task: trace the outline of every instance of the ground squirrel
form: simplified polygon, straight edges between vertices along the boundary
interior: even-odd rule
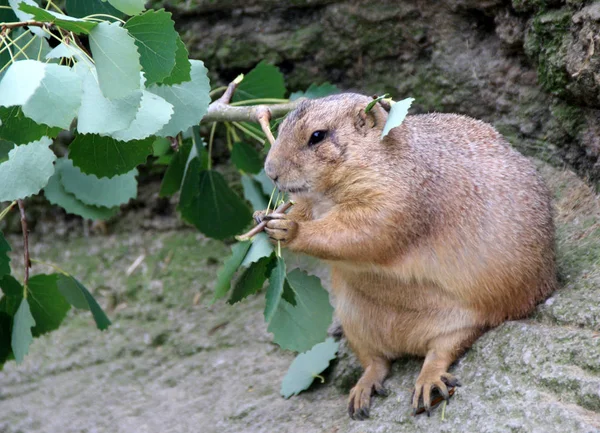
[[[372,393],[381,393],[392,360],[406,353],[426,357],[411,400],[414,411],[422,406],[429,413],[434,390],[447,399],[449,390],[459,381],[447,372],[452,362],[486,330],[508,320],[522,318],[556,288],[554,230],[549,193],[531,162],[512,148],[491,125],[457,114],[430,114],[409,116],[384,139],[380,139],[388,112],[378,103],[366,114],[369,97],[348,93],[302,102],[280,125],[278,138],[266,157],[265,170],[280,190],[289,192],[295,203],[289,214],[269,214],[266,230],[270,238],[293,251],[315,256],[330,263],[336,312],[348,341],[366,371],[350,393],[348,409],[352,418],[368,418]]]

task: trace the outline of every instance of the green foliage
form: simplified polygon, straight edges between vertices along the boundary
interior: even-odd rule
[[[49,148],[51,141],[48,137],[44,137],[39,140],[25,145],[18,146],[9,152],[8,156],[8,160],[0,164],[0,202],[5,201],[11,201],[25,198],[38,193],[46,184],[54,172],[54,167],[53,163],[57,157],[54,154]]]
[[[180,200],[178,208],[183,219],[194,225],[199,230],[208,236],[218,239],[222,239],[237,234],[249,224],[251,217],[251,212],[238,195],[230,188],[221,174],[213,170],[201,170],[198,159],[194,159],[188,166],[182,187]],[[209,208],[212,212],[205,212]],[[222,223],[227,220],[227,224]]]
[[[4,277],[4,275],[10,274],[11,269],[10,266],[10,262],[11,260],[7,253],[11,251],[11,247],[4,237],[2,232],[0,230],[0,279]]]
[[[67,15],[61,14],[51,11],[45,10],[36,6],[24,4],[22,3],[19,7],[21,11],[25,12],[31,15],[35,20],[54,23],[57,26],[67,31],[73,32],[77,34],[89,34],[92,29],[97,25],[97,23],[74,18]]]
[[[117,23],[102,22],[90,32],[89,39],[90,47],[95,61],[100,89],[105,97],[111,99],[117,99],[134,91],[140,89],[140,73],[142,69],[140,62],[140,58],[134,38],[123,28]]]
[[[327,335],[327,329],[332,320],[333,309],[330,304],[327,291],[321,286],[320,281],[317,277],[311,276],[302,271],[295,269],[287,275],[285,279],[295,294],[296,303],[295,307],[284,299],[280,299],[269,323],[268,331],[274,334],[274,341],[284,349],[303,352],[325,339]]]
[[[257,174],[262,170],[263,164],[263,159],[260,154],[256,151],[254,147],[247,143],[243,142],[237,142],[233,144],[233,148],[231,154],[231,160],[233,163],[240,171],[253,174]]]
[[[164,175],[159,192],[159,197],[166,197],[175,194],[180,188],[183,178],[187,163],[193,144],[189,142],[188,143],[184,143],[174,155]]]
[[[128,15],[135,15],[140,13],[145,10],[145,0],[108,0],[109,3],[117,9]]]
[[[234,304],[255,293],[262,288],[265,282],[271,273],[273,267],[276,265],[277,261],[272,255],[270,256],[264,257],[255,262],[251,263],[249,267],[242,273],[234,285],[233,291],[228,301],[229,304]]]
[[[320,85],[311,84],[306,91],[300,91],[291,93],[289,98],[291,102],[302,97],[310,99],[315,99],[320,98],[339,93],[339,89],[335,86],[327,82]]]
[[[274,66],[262,61],[249,73],[246,75],[234,94],[232,101],[235,102],[263,98],[271,98],[278,99],[283,98],[286,92],[283,74]]]
[[[266,209],[268,205],[268,201],[269,197],[265,195],[259,183],[248,175],[242,174],[241,181],[245,198],[251,203],[254,209]]]
[[[73,276],[67,274],[58,276],[57,286],[60,292],[67,301],[76,308],[80,309],[89,310],[92,314],[97,326],[101,330],[105,330],[112,324],[105,313],[85,286]]]
[[[171,14],[162,10],[156,11],[150,10],[140,15],[134,16],[127,21],[124,27],[134,39],[140,55],[140,62],[145,73],[146,85],[150,85],[155,83],[159,83],[169,76],[175,65],[175,56],[177,49],[177,40],[180,38],[174,28],[174,23],[171,18]]]
[[[286,276],[286,265],[284,259],[278,256],[276,264],[273,268],[269,277],[269,285],[266,294],[266,303],[264,313],[264,318],[267,323],[271,321],[277,310],[282,298]]]
[[[11,107],[0,107],[0,139],[7,140],[17,144],[23,144],[38,140],[45,136],[52,138],[57,136],[61,129],[56,127],[52,128],[46,125],[39,124],[24,115],[20,106],[13,106]]]
[[[218,271],[213,302],[225,296],[229,290],[231,280],[243,261],[251,245],[250,241],[235,243],[232,248],[232,255],[226,259],[222,268]]]
[[[130,172],[138,165],[144,163],[149,155],[152,153],[152,148],[153,138],[147,138],[143,140],[118,141],[110,137],[102,136],[93,134],[85,135],[80,135],[76,136],[70,147],[69,159],[85,174],[94,175],[100,178],[110,178]]]
[[[137,197],[137,185],[136,180],[137,170],[133,170],[125,174],[109,178],[99,178],[94,175],[87,175],[81,172],[81,170],[73,165],[72,161],[65,159],[62,164],[60,172],[61,182],[66,192],[72,194],[79,200],[85,204],[95,206],[108,207],[108,208],[127,203],[131,199]]]
[[[68,213],[78,215],[86,219],[95,220],[106,220],[115,215],[118,211],[118,207],[111,208],[88,205],[81,201],[74,195],[67,192],[64,188],[61,175],[62,169],[66,162],[66,158],[61,158],[56,161],[56,169],[55,173],[50,179],[44,190],[45,197],[51,203],[60,206]]]
[[[340,344],[336,342],[331,338],[327,338],[324,342],[317,344],[308,351],[297,356],[290,366],[283,380],[281,388],[281,395],[285,398],[291,397],[310,387],[315,378],[328,367],[331,360],[335,359]]]
[[[191,64],[188,58],[188,52],[186,47],[178,34],[176,43],[177,49],[175,56],[175,64],[169,76],[168,76],[163,80],[162,84],[167,85],[173,85],[183,83],[191,80]]]
[[[23,298],[20,303],[20,305],[13,319],[11,343],[13,353],[17,363],[21,363],[29,350],[29,347],[33,339],[31,328],[35,326],[36,324],[31,312],[27,299]]]
[[[35,320],[36,324],[32,331],[34,337],[47,333],[58,328],[71,306],[60,293],[57,286],[58,274],[45,275],[41,273],[30,278],[27,288],[28,294],[28,300],[32,315]]]
[[[201,61],[193,60],[191,63],[191,81],[174,86],[158,85],[154,85],[148,88],[149,91],[161,97],[174,106],[174,112],[170,120],[156,135],[161,136],[174,136],[178,133],[198,124],[201,119],[206,113],[210,100],[209,92],[210,90],[210,85],[206,69]]]
[[[262,232],[254,236],[251,246],[243,260],[240,267],[247,267],[263,258],[271,255],[273,251],[273,247],[270,243],[267,236],[265,232]]]
[[[405,118],[411,105],[415,98],[407,98],[403,100],[393,104],[382,132],[381,139],[382,139],[389,134],[390,130],[401,125]]]
[[[111,15],[121,19],[124,15],[108,3],[102,0],[66,0],[66,11],[71,17],[82,18],[95,14]],[[111,18],[104,17],[108,20]]]

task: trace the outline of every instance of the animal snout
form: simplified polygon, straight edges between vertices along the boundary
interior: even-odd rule
[[[270,177],[274,182],[277,181],[277,180],[279,176],[275,166],[271,160],[267,159],[266,163],[265,164],[265,171],[268,177]]]

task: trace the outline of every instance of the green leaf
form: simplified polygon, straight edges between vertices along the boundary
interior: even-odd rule
[[[183,83],[191,80],[191,64],[188,58],[188,50],[178,34],[176,43],[177,49],[175,56],[175,65],[168,76],[163,80],[162,84],[167,85],[173,85]]]
[[[273,193],[276,188],[272,180],[268,177],[263,169],[260,173],[254,176],[254,178],[261,186],[263,191],[266,195],[270,197]],[[275,192],[275,198],[277,195],[278,191]]]
[[[102,22],[91,31],[89,37],[90,46],[96,65],[100,87],[104,96],[110,99],[116,99],[121,98],[136,90],[140,89],[140,74],[141,70],[140,57],[134,39],[117,23]]]
[[[57,284],[59,291],[70,304],[77,308],[91,311],[97,326],[101,331],[106,329],[112,324],[105,313],[91,294],[84,285],[72,276],[60,275],[58,279]]]
[[[32,15],[23,11],[19,9],[20,4],[24,3],[30,5],[35,6],[39,5],[33,0],[9,0],[9,3],[14,13],[17,17],[19,21],[28,21],[33,19]],[[42,29],[38,27],[33,26],[28,29],[37,36],[47,38],[49,37]]]
[[[165,125],[169,122],[174,112],[174,107],[161,97],[144,90],[139,110],[135,118],[128,128],[120,131],[115,131],[109,135],[121,141],[128,141],[144,139],[155,134]]]
[[[255,210],[263,210],[267,208],[268,202],[268,197],[264,193],[259,183],[254,180],[250,177],[244,174],[241,177],[241,181],[245,198],[250,202]]]
[[[232,98],[232,102],[262,98],[272,98],[279,99],[283,98],[286,92],[283,74],[279,70],[277,67],[269,64],[262,60],[258,65],[245,76],[243,80],[237,88]]]
[[[161,97],[174,106],[174,112],[170,120],[156,135],[161,136],[176,136],[179,132],[184,131],[193,126],[198,124],[207,111],[210,100],[210,83],[207,74],[207,70],[201,61],[191,60],[191,81],[171,86],[163,85],[156,85],[150,86],[147,90]]]
[[[265,257],[256,262],[252,263],[241,275],[236,282],[231,295],[227,302],[230,304],[234,304],[255,293],[262,288],[267,278],[271,271],[272,266],[277,261],[271,256]]]
[[[184,143],[174,155],[166,171],[162,181],[159,193],[159,197],[166,197],[175,194],[180,188],[182,183],[185,170],[192,146],[192,143]]]
[[[230,288],[231,279],[238,269],[246,254],[251,245],[251,241],[246,241],[244,242],[238,242],[232,246],[232,254],[227,258],[222,266],[217,273],[217,279],[215,287],[215,293],[213,298],[213,302],[225,296]]]
[[[155,83],[159,83],[169,76],[175,65],[175,58],[177,47],[178,34],[175,30],[171,14],[162,9],[157,11],[150,10],[140,15],[134,16],[127,21],[124,27],[135,40],[140,56],[140,62],[145,75],[147,86]]]
[[[8,359],[12,353],[11,345],[12,329],[12,317],[7,314],[3,312],[0,312],[0,371],[2,370],[2,366]],[[0,4],[2,3],[0,0]],[[1,8],[0,12],[2,12]]]
[[[25,145],[18,146],[9,152],[9,159],[0,165],[0,202],[5,201],[11,201],[25,198],[38,193],[48,182],[54,171],[54,167],[53,163],[57,158],[49,147],[53,143],[48,137],[43,138]]]
[[[11,247],[4,237],[2,231],[0,231],[0,279],[5,275],[10,274],[11,270],[10,265],[11,260],[7,253],[11,251]]]
[[[333,309],[329,302],[329,296],[327,292],[321,285],[320,280],[316,277],[308,275],[304,272],[296,269],[287,275],[287,281],[295,293],[296,307],[284,300],[280,302],[269,324],[268,331],[274,334],[274,341],[284,349],[303,352],[327,338],[327,329],[332,320]]]
[[[12,9],[8,8],[0,8],[0,22],[14,22],[18,21],[18,20]],[[0,6],[4,6],[7,7],[9,6],[9,1],[7,0],[0,0]]]
[[[170,153],[171,149],[171,141],[164,137],[158,137],[153,140],[152,146],[152,156],[159,158],[166,155]]]
[[[0,138],[19,144],[23,144],[38,140],[45,136],[52,138],[56,137],[62,129],[57,127],[52,128],[46,125],[36,123],[32,119],[25,117],[20,106],[13,106],[11,107],[0,107]]]
[[[266,303],[264,313],[265,322],[270,323],[277,311],[281,302],[286,276],[286,264],[282,257],[277,257],[276,265],[272,270],[269,279],[269,283],[266,295]]]
[[[94,134],[77,134],[70,146],[69,158],[84,174],[94,175],[100,178],[112,178],[129,172],[139,165],[145,163],[147,158],[152,152],[152,146],[153,138],[147,138],[143,140],[118,141],[113,138]],[[111,207],[109,204],[104,206]]]
[[[83,18],[88,16],[97,14],[110,15],[119,18],[123,18],[124,14],[114,8],[109,4],[101,0],[66,0],[66,10],[69,15],[78,18]],[[106,20],[115,21],[108,17],[102,17],[102,19]]]
[[[42,274],[37,274],[29,279],[28,290],[28,299],[32,314],[36,324],[32,331],[33,336],[38,336],[56,329],[60,326],[67,313],[70,308],[69,304],[59,291],[57,286],[58,274],[52,274],[48,275]]]
[[[78,62],[84,62],[90,69],[94,66],[87,57],[85,53],[76,45],[70,44],[60,43],[55,47],[47,52],[43,58],[50,59],[54,59],[65,58],[74,59]]]
[[[129,127],[135,119],[139,109],[143,95],[143,92],[139,90],[134,91],[118,99],[110,99],[104,96],[99,86],[98,80],[95,75],[95,69],[90,69],[84,66],[79,69],[79,63],[76,68],[84,76],[83,81],[83,93],[81,106],[78,115],[78,122],[77,126],[78,132],[86,134],[106,134],[125,129]]]
[[[382,132],[381,139],[382,139],[389,134],[390,130],[401,125],[405,118],[411,105],[415,98],[407,98],[392,105],[388,118]]]
[[[13,40],[15,45],[11,47],[12,52],[15,60],[36,59],[38,58],[43,59],[51,50],[50,46],[45,36],[47,36],[44,32],[44,36],[37,36],[22,27],[12,31],[10,35]]]
[[[231,160],[238,169],[246,173],[257,174],[263,169],[263,159],[257,150],[252,146],[244,142],[237,142],[233,144],[231,156]]]
[[[7,141],[4,140],[0,138],[0,164],[5,161],[8,160],[8,155],[11,150],[15,147],[15,144],[11,142]]]
[[[107,0],[110,4],[120,11],[121,11],[128,15],[137,15],[145,10],[145,0]]]
[[[374,98],[366,107],[364,111],[365,113],[369,113],[370,110],[380,101],[389,97],[389,94],[386,93],[386,94],[375,97]]]
[[[62,207],[67,213],[78,215],[86,219],[97,220],[106,220],[115,215],[119,209],[118,207],[109,208],[105,207],[90,206],[77,199],[74,195],[67,192],[62,185],[60,178],[61,167],[64,163],[65,158],[61,158],[56,161],[56,172],[50,179],[44,190],[45,197],[51,203]]]
[[[327,338],[324,342],[317,344],[308,351],[297,356],[290,366],[283,380],[280,393],[284,398],[288,398],[299,393],[304,390],[308,389],[316,377],[328,367],[331,360],[335,359],[339,347],[339,343],[335,342],[333,338]]]
[[[340,91],[336,86],[329,83],[330,82],[326,82],[320,85],[311,84],[306,91],[300,91],[292,93],[289,98],[291,102],[302,97],[310,99],[315,99],[320,98],[339,93]]]
[[[13,320],[11,344],[13,353],[17,364],[20,364],[29,350],[30,345],[33,340],[32,329],[36,324],[31,312],[27,299],[23,298]]]
[[[53,64],[45,64],[45,74],[38,89],[35,92],[22,107],[24,115],[41,124],[68,129],[77,113],[81,104],[82,92],[82,86],[81,79],[70,67]]]
[[[23,297],[23,287],[13,276],[6,274],[0,280],[0,287],[4,294],[0,300],[0,312],[3,312],[11,316],[15,315]]]
[[[81,20],[70,16],[47,10],[32,5],[20,4],[20,10],[32,15],[36,21],[51,22],[57,26],[65,30],[79,34],[89,34],[90,32],[97,24],[97,22]]]
[[[297,306],[296,296],[294,291],[286,278],[282,295],[282,298],[286,301],[293,306]]]
[[[0,106],[4,106],[8,107],[16,105],[24,105],[34,94],[40,86],[45,75],[46,69],[46,64],[35,60],[22,60],[20,61],[15,61],[7,70],[0,82]]]
[[[211,238],[222,239],[234,235],[246,227],[250,221],[251,214],[248,208],[239,196],[232,191],[221,174],[212,170],[199,170],[200,163],[197,158],[190,162],[184,179],[178,208],[183,219],[194,225],[200,231]]]
[[[248,267],[252,264],[258,261],[264,257],[269,257],[274,250],[273,245],[269,241],[268,237],[265,232],[261,232],[254,236],[252,241],[252,245],[249,250],[241,264],[241,267]]]
[[[100,179],[93,175],[87,175],[81,172],[80,169],[74,166],[71,160],[64,159],[64,163],[61,169],[60,174],[61,183],[66,192],[74,195],[79,200],[88,205],[107,207],[112,207],[127,203],[131,199],[137,197],[137,182],[136,180],[137,170],[133,170],[125,174],[114,177],[110,179],[104,178]]]

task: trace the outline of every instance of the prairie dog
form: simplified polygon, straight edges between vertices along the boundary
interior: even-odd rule
[[[507,320],[522,318],[556,288],[554,233],[550,195],[532,163],[511,147],[491,125],[459,114],[432,114],[409,116],[381,141],[380,137],[388,112],[377,103],[368,114],[364,111],[371,98],[348,93],[302,102],[280,125],[278,138],[266,157],[265,170],[281,190],[289,192],[295,204],[289,214],[270,214],[266,230],[270,238],[293,251],[315,256],[329,263],[332,273],[332,289],[343,331],[365,370],[349,397],[349,414],[356,419],[368,417],[372,393],[384,393],[383,385],[392,360],[406,353],[426,357],[411,402],[414,412],[422,405],[429,414],[433,389],[447,399],[450,388],[460,384],[447,369],[484,331]]]

